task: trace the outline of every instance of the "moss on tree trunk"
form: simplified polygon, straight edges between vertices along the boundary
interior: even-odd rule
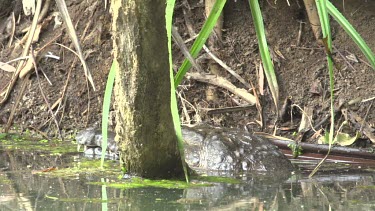
[[[167,41],[165,23],[165,0],[112,0],[114,40],[114,55],[117,60],[117,70],[115,84],[115,95],[117,116],[116,139],[121,150],[121,157],[124,161],[126,168],[132,173],[149,178],[174,176],[182,171],[172,119],[170,105],[170,86]]]

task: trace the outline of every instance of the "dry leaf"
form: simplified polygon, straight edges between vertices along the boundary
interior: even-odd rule
[[[311,126],[312,122],[310,122],[312,118],[313,114],[313,108],[309,107],[304,107],[304,111],[302,117],[298,131],[298,132],[305,131],[306,131],[311,128]]]
[[[0,62],[0,69],[1,69],[7,72],[15,72],[16,70],[16,68],[6,63]]]
[[[23,10],[24,10],[24,14],[27,16],[31,15],[35,13],[35,9],[36,5],[35,4],[35,0],[22,0]]]
[[[359,136],[359,133],[356,133],[356,136],[352,137],[348,134],[347,133],[343,133],[339,132],[336,136],[334,140],[334,143],[336,143],[340,145],[341,146],[348,146],[352,144],[356,141]]]

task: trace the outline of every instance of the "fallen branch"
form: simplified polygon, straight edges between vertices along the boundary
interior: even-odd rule
[[[372,153],[366,150],[347,147],[336,146],[332,146],[331,148],[329,157],[332,156],[339,156],[355,158],[370,159],[375,159],[375,153]],[[313,144],[300,142],[298,146],[301,146],[303,150],[302,152],[305,153],[311,153],[324,155],[328,152],[329,148],[329,145],[321,144]],[[289,139],[284,138],[270,135],[265,133],[258,132],[253,134],[266,138],[271,141],[271,143],[277,146],[282,149],[289,149],[288,145],[295,142]]]
[[[228,107],[222,108],[199,108],[202,110],[207,112],[207,114],[216,114],[232,112],[236,112],[250,109],[254,107],[251,105],[245,105],[243,106]]]
[[[247,102],[251,105],[255,105],[256,103],[256,98],[245,90],[246,89],[238,88],[235,86],[230,82],[224,78],[219,76],[206,74],[204,75],[196,72],[194,73],[186,73],[186,76],[191,79],[211,84],[228,90],[229,91],[238,96]]]

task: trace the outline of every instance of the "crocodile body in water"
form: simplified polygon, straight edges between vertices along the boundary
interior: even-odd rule
[[[215,128],[201,125],[193,127],[183,127],[182,131],[184,140],[185,158],[187,164],[193,169],[227,171],[266,171],[271,172],[283,170],[284,171],[289,171],[293,169],[292,165],[285,155],[280,152],[277,148],[267,140],[238,129],[226,128]],[[77,143],[89,147],[84,154],[100,153],[97,146],[101,146],[102,138],[101,131],[93,128],[88,128],[78,133],[76,137]],[[115,135],[112,131],[108,133],[108,147],[110,154],[117,155],[118,149],[114,139]]]

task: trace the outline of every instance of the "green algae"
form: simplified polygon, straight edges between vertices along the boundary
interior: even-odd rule
[[[211,186],[215,183],[239,184],[242,182],[236,179],[226,177],[204,176],[200,176],[198,177],[192,177],[192,181],[190,183],[186,183],[186,181],[180,180],[156,180],[146,179],[138,177],[134,177],[128,180],[116,182],[91,182],[87,184],[100,185],[105,185],[108,187],[123,189],[153,187],[171,189],[184,189],[189,188],[204,187]]]
[[[7,185],[12,183],[12,181],[8,178],[7,178],[5,174],[0,174],[0,185]]]
[[[50,156],[57,156],[61,158],[62,154],[64,158],[78,155],[77,146],[74,141],[63,141],[56,139],[51,140],[43,139],[34,139],[16,134],[2,134],[0,140],[0,146],[5,150],[22,151],[28,153],[32,153],[37,152],[39,157]],[[100,168],[100,160],[94,160],[83,158],[76,161],[65,163],[63,167],[59,166],[58,168],[52,167],[46,172],[39,171],[34,173],[44,176],[66,178],[76,178],[81,175],[89,175],[95,177],[110,177],[117,178],[121,173],[121,168],[118,161],[106,160],[104,163],[104,168]]]
[[[111,203],[118,202],[122,200],[123,199],[110,199],[104,200],[101,198],[66,198],[58,197],[47,195],[45,195],[45,198],[55,201],[70,202],[80,202],[97,203],[106,203],[104,202]]]
[[[3,139],[5,139],[7,137],[7,133],[0,133],[0,140]]]
[[[242,182],[239,180],[234,178],[226,177],[210,176],[197,176],[192,178],[196,180],[203,181],[213,183],[220,183],[235,184],[239,184]]]
[[[134,177],[128,180],[115,182],[90,182],[87,184],[98,185],[105,185],[110,188],[125,189],[152,187],[171,189],[184,189],[189,188],[211,186],[212,184],[204,182],[198,181],[187,183],[185,182],[187,181],[179,180],[154,180],[141,178],[137,177]]]
[[[110,160],[106,160],[104,163],[104,169],[100,167],[100,160],[92,160],[84,159],[84,160],[77,162],[72,162],[70,167],[57,169],[57,170],[46,172],[39,172],[39,174],[46,176],[64,178],[76,178],[77,176],[84,175],[90,175],[94,177],[103,177],[115,179],[120,175],[121,175],[121,170],[118,162]]]
[[[37,139],[19,135],[17,134],[8,134],[2,133],[0,136],[0,144],[4,149],[11,150],[34,151],[44,151],[48,154],[53,155],[57,155],[66,153],[77,152],[77,146],[71,142],[63,142],[57,139],[50,140],[44,139]]]
[[[369,189],[374,190],[375,188],[375,186],[373,185],[367,185],[365,186],[356,186],[356,188],[361,189]]]
[[[89,169],[93,168],[98,169],[100,168],[100,160],[84,160],[86,161],[78,162],[77,164],[77,168]],[[119,167],[117,162],[109,160],[106,160],[103,167],[105,168],[109,168],[113,167],[113,164],[115,164],[117,165],[116,168]]]
[[[104,182],[90,183],[88,184],[103,185],[107,185],[107,187],[112,188],[126,189],[133,188],[156,187],[170,189],[181,189],[205,186],[210,186],[214,183],[226,183],[237,184],[241,181],[225,177],[209,177],[205,176],[193,177],[193,181],[190,183],[180,180],[154,180],[139,178],[132,178],[128,180],[123,180],[121,169],[119,162],[108,160],[104,161],[104,168],[100,168],[100,160],[79,159],[81,161],[69,163],[62,168],[61,167],[47,172],[39,172],[35,173],[38,174],[49,177],[70,178],[76,179],[86,175],[92,177],[101,178],[99,177],[109,178],[111,182]],[[26,138],[16,134],[0,134],[0,145],[5,149],[26,151],[33,152],[37,151],[45,153],[45,155],[60,155],[70,153],[72,152],[77,153],[77,148],[74,142],[63,142],[60,140],[34,139]]]

